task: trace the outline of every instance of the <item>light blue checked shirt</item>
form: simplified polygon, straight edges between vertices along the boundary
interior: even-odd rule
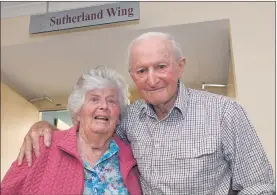
[[[159,120],[151,106],[143,101],[138,101],[128,107],[127,112],[117,130],[118,137],[129,140],[141,174],[140,178],[143,192],[146,195],[225,195],[229,193],[230,187],[234,190],[240,191],[240,195],[275,194],[275,184],[272,168],[270,164],[254,128],[250,123],[243,108],[238,104],[232,100],[223,96],[201,91],[185,88],[182,84],[178,84],[178,96],[173,108],[163,120]]]

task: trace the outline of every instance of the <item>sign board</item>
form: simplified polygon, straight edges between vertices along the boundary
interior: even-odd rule
[[[135,20],[139,20],[140,16],[139,2],[122,2],[116,3],[108,4],[97,6],[82,8],[75,9],[63,11],[46,13],[47,14],[32,15],[30,21],[29,32],[32,34],[62,30],[83,27],[99,25],[113,23],[129,21]]]

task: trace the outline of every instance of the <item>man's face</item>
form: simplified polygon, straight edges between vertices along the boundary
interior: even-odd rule
[[[155,106],[156,105],[164,104],[171,100],[174,96],[177,90],[177,83],[182,74],[184,65],[184,58],[177,62],[175,55],[173,51],[172,45],[170,41],[162,39],[158,37],[152,37],[146,40],[142,40],[134,44],[131,50],[130,61],[130,72],[133,79],[137,87],[138,91],[141,96],[146,102],[150,103]]]

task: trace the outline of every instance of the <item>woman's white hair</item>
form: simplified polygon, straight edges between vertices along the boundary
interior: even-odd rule
[[[132,40],[130,44],[129,43],[128,52],[128,60],[129,72],[131,67],[130,62],[131,50],[134,44],[139,42],[140,41],[148,39],[153,37],[157,37],[170,41],[172,45],[174,54],[176,58],[176,61],[180,60],[183,55],[181,48],[178,43],[174,40],[174,37],[169,34],[161,32],[148,32],[139,36]]]
[[[78,113],[83,105],[85,100],[85,96],[88,91],[95,89],[112,88],[117,90],[118,94],[119,101],[120,107],[120,115],[124,114],[126,107],[129,103],[129,97],[128,86],[125,82],[123,77],[116,71],[105,66],[100,66],[96,68],[88,70],[80,76],[77,82],[74,86],[72,91],[68,99],[68,103],[67,107],[72,119],[73,124],[77,123],[76,118]]]

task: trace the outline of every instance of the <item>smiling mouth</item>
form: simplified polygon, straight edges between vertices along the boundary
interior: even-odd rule
[[[164,89],[165,88],[157,88],[159,89],[155,89],[147,90],[150,92],[158,92]]]
[[[96,116],[93,118],[97,120],[108,121],[109,120],[108,117],[104,116]]]

